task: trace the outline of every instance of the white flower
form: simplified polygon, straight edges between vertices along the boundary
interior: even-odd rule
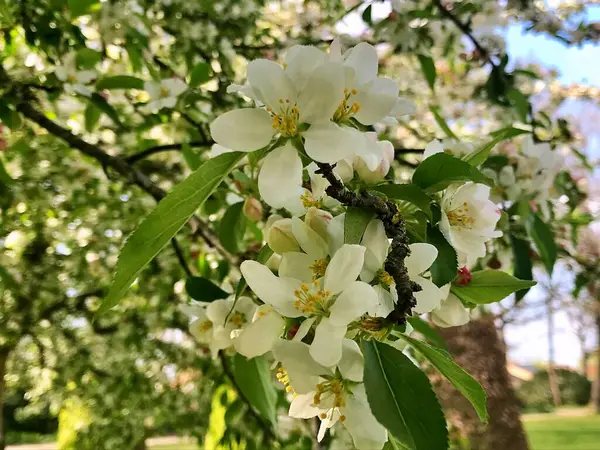
[[[170,78],[159,81],[146,81],[144,84],[144,90],[146,90],[152,99],[147,106],[150,110],[155,111],[165,108],[174,108],[180,94],[187,90],[187,86],[185,82],[178,78]]]
[[[247,297],[240,297],[232,312],[234,302],[233,298],[223,299],[216,300],[210,303],[198,303],[190,305],[181,305],[180,310],[185,314],[192,318],[190,325],[190,333],[195,337],[198,342],[208,346],[214,359],[220,350],[228,348],[233,344],[233,339],[232,332],[241,329],[249,323],[255,312],[257,306]]]
[[[387,440],[387,432],[383,426],[377,422],[371,411],[362,382],[363,376],[364,359],[356,342],[345,338],[342,343],[342,356],[335,371],[318,365],[311,359],[308,345],[301,342],[282,342],[274,351],[275,358],[281,363],[279,379],[287,385],[286,390],[295,393],[288,412],[291,417],[306,419],[319,416],[321,423],[317,440],[322,441],[326,431],[340,421],[352,436],[354,445],[358,450],[373,450],[382,448]]]
[[[431,319],[437,326],[444,327],[449,327],[465,325],[470,319],[470,310],[464,307],[460,299],[450,292],[450,285],[447,285],[441,288],[442,292],[446,297],[438,308],[434,309],[431,313]]]
[[[365,248],[357,245],[343,245],[333,256],[329,262],[324,258],[328,255],[318,240],[323,240],[316,233],[296,218],[297,223],[303,224],[302,231],[308,234],[299,240],[301,247],[311,253],[307,254],[296,252],[293,258],[285,258],[290,254],[283,254],[278,278],[267,267],[255,261],[244,261],[241,266],[242,274],[252,290],[261,300],[270,305],[283,316],[292,318],[299,317],[316,318],[317,322],[314,338],[310,350],[312,357],[323,366],[331,367],[338,363],[341,357],[343,340],[349,323],[358,318],[376,304],[377,296],[373,288],[366,283],[356,280],[363,265]],[[317,255],[322,257],[317,264],[313,264],[311,268],[315,278],[310,284],[307,279],[310,274],[306,269],[309,260]]]
[[[391,142],[387,141],[377,141],[377,137],[376,133],[365,133],[369,139],[373,140],[373,145],[378,147],[377,153],[373,152],[369,154],[382,154],[382,159],[374,170],[371,170],[364,156],[357,156],[354,161],[354,169],[362,181],[369,184],[375,184],[384,179],[388,172],[394,159],[394,148]]]
[[[65,92],[70,93],[74,92],[87,97],[91,96],[92,91],[85,86],[97,77],[97,72],[94,70],[77,70],[76,57],[75,53],[70,53],[64,57],[62,65],[56,67],[55,74],[58,79],[64,83]]]
[[[421,287],[420,291],[414,293],[417,304],[413,309],[416,313],[421,314],[429,312],[440,305],[443,295],[439,288],[431,281],[422,276],[424,272],[428,271],[431,266],[437,257],[438,251],[433,245],[424,243],[409,244],[410,254],[404,261],[410,280],[416,282]]]
[[[553,185],[555,177],[562,168],[564,161],[562,155],[556,151],[553,151],[548,143],[535,143],[531,136],[527,136],[523,141],[522,146],[522,152],[523,156],[518,158],[516,173],[516,177],[525,192],[538,194],[541,200],[546,199]]]
[[[249,358],[265,354],[273,348],[280,338],[285,326],[285,320],[269,305],[261,305],[257,309],[254,315],[252,322],[235,334],[234,346],[237,352]]]
[[[479,258],[486,255],[485,242],[493,238],[502,236],[502,232],[494,230],[500,217],[500,211],[494,203],[489,200],[490,188],[481,184],[467,183],[463,185],[454,184],[448,187],[445,192],[441,204],[441,214],[440,229],[448,241],[457,251],[460,265],[471,266]]]

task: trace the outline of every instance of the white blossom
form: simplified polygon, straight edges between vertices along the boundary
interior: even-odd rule
[[[146,81],[144,84],[144,90],[146,90],[152,99],[147,106],[151,111],[157,111],[163,108],[174,108],[180,95],[187,90],[187,86],[185,82],[178,78],[171,78],[158,81]]]
[[[64,90],[68,93],[77,93],[90,98],[92,92],[86,85],[92,82],[97,76],[97,72],[94,70],[78,70],[76,62],[76,53],[70,53],[64,57],[62,65],[56,67],[55,74],[58,79],[64,83]]]
[[[439,306],[431,312],[431,319],[437,326],[444,327],[449,327],[465,325],[470,319],[470,310],[464,307],[460,299],[450,292],[450,285],[445,285],[440,289],[445,297],[440,306]]]

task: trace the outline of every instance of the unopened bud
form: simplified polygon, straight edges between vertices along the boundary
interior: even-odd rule
[[[333,171],[344,183],[351,181],[354,175],[354,171],[353,167],[352,162],[345,159],[342,159],[336,163],[336,165]]]
[[[300,247],[292,231],[292,219],[287,218],[276,221],[269,229],[267,235],[267,242],[272,250],[277,253],[281,254],[294,251],[299,251]]]
[[[252,221],[256,222],[262,218],[263,209],[260,201],[253,197],[247,197],[244,203],[243,207],[243,211],[244,215]]]
[[[383,180],[389,171],[390,165],[386,158],[382,160],[375,170],[371,171],[362,159],[357,157],[354,163],[354,168],[361,180],[368,184],[375,184]]]
[[[467,268],[468,267],[463,267],[458,270],[456,280],[453,282],[457,285],[461,286],[465,286],[469,284],[471,282],[472,276],[470,272]]]
[[[304,222],[312,229],[324,239],[327,239],[327,229],[329,224],[333,217],[329,212],[319,209],[315,207],[310,207],[305,216]]]

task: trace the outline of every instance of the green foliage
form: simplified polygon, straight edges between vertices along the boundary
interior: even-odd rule
[[[226,153],[207,162],[169,193],[128,239],[120,254],[112,286],[108,294],[105,298],[98,313],[104,313],[116,305],[134,280],[142,270],[183,226],[233,168],[242,156],[238,153]]]
[[[451,292],[465,302],[475,304],[487,304],[497,302],[502,300],[514,292],[534,286],[537,282],[526,280],[520,280],[503,271],[497,270],[483,270],[470,273],[472,277],[470,282],[463,286],[454,284],[451,288]]]
[[[408,317],[407,321],[414,329],[415,331],[419,333],[431,344],[447,352],[447,347],[446,343],[442,337],[436,329],[429,325],[430,324],[418,316]]]
[[[364,379],[367,396],[373,413],[379,422],[383,424],[398,441],[408,449],[416,450],[441,449],[448,449],[448,433],[445,420],[439,403],[424,372],[401,352],[386,344],[375,341],[365,341],[362,346],[365,359],[365,370]]]
[[[435,83],[437,76],[435,64],[433,60],[430,56],[423,55],[419,54],[421,55],[417,55],[423,74],[428,84],[432,91],[435,89]]]
[[[205,62],[201,62],[194,67],[190,73],[190,81],[189,83],[190,87],[195,87],[206,82],[210,80],[210,68],[209,64]]]
[[[427,231],[427,242],[435,246],[438,251],[438,255],[430,269],[432,282],[440,287],[453,281],[456,277],[458,268],[457,255],[455,250],[448,242],[440,230],[436,227],[429,227]]]
[[[125,89],[138,89],[140,90],[144,88],[144,82],[140,79],[132,76],[124,75],[120,75],[116,76],[106,77],[100,79],[96,84],[96,88],[99,90],[108,89],[106,90]]]
[[[426,159],[418,166],[413,175],[412,183],[418,186],[428,192],[436,192],[444,189],[453,183],[471,181],[488,185],[493,187],[493,181],[484,175],[469,163],[461,160],[445,153],[439,153],[431,156]]]
[[[540,253],[540,256],[546,268],[547,272],[551,275],[557,258],[558,250],[552,231],[549,225],[544,222],[538,214],[532,213],[528,216],[527,225],[527,229],[536,246]]]
[[[244,202],[238,202],[228,208],[225,213],[221,221],[219,229],[219,238],[225,249],[234,254],[240,252],[242,242],[246,229],[248,220],[243,213],[243,208]]]
[[[356,207],[349,207],[346,212],[346,215],[344,221],[344,244],[359,244],[366,229],[373,215],[371,211]]]
[[[522,280],[533,280],[533,268],[531,256],[531,248],[529,243],[511,233],[510,236],[510,240],[514,258],[513,269],[513,276]],[[521,300],[530,289],[522,289],[516,292],[516,297],[517,301]]]
[[[485,162],[487,159],[491,150],[494,148],[497,143],[507,138],[508,131],[506,132],[497,134],[491,141],[485,144],[471,153],[465,156],[463,159],[473,166],[478,166]]]
[[[548,372],[544,369],[535,373],[533,379],[523,382],[517,390],[517,394],[527,411],[544,412],[548,412],[554,410],[554,405],[549,382]],[[555,371],[560,393],[561,402],[563,405],[582,406],[588,404],[591,396],[591,382],[584,376],[572,370],[557,368]]]
[[[231,295],[223,290],[209,279],[194,276],[187,279],[185,285],[186,291],[192,299],[203,302],[211,302],[215,300],[229,297]]]
[[[383,193],[389,198],[395,200],[399,200],[408,202],[416,206],[426,214],[429,219],[432,217],[431,206],[432,199],[419,187],[413,184],[389,184],[387,185],[382,185],[377,187],[376,190]]]

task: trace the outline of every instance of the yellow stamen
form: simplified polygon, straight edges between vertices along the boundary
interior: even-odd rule
[[[346,89],[344,91],[344,98],[341,102],[334,114],[333,119],[336,122],[341,122],[346,121],[356,114],[360,109],[360,102],[351,101],[350,97],[357,94],[357,90],[355,89],[350,90]]]
[[[450,225],[463,228],[472,228],[475,220],[470,213],[469,207],[467,202],[464,202],[461,206],[452,210],[447,212],[448,222],[449,220]]]
[[[298,133],[299,112],[298,107],[294,104],[292,107],[289,99],[279,99],[279,103],[280,105],[278,114],[275,113],[271,107],[267,108],[267,110],[270,114],[272,119],[272,127],[276,130],[281,133],[282,136],[289,137],[294,136]]]
[[[329,262],[325,259],[319,259],[314,262],[310,267],[313,273],[313,280],[316,280],[324,276],[328,263]]]

